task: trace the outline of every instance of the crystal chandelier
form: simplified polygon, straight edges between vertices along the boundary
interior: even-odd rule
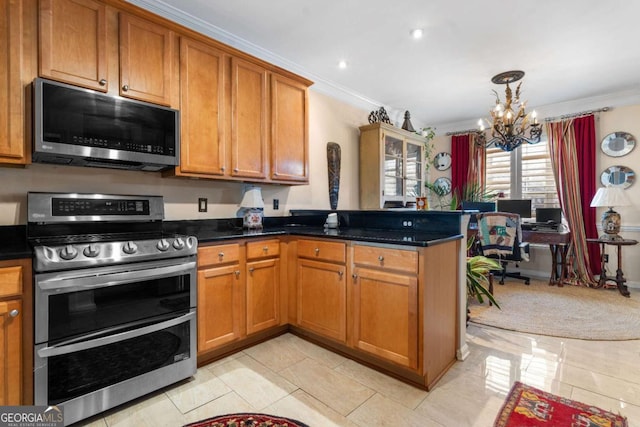
[[[491,117],[491,139],[487,141],[484,133],[485,129],[483,118],[478,121],[479,129],[476,140],[477,144],[489,147],[494,146],[506,151],[512,151],[523,143],[534,144],[540,141],[542,128],[538,121],[534,110],[530,115],[525,112],[525,102],[520,102],[520,89],[522,82],[519,83],[515,91],[515,100],[509,84],[521,80],[525,73],[521,71],[506,71],[495,76],[490,80],[495,84],[506,84],[505,97],[505,103],[501,102],[498,93],[494,90],[496,98],[496,106],[490,111]]]

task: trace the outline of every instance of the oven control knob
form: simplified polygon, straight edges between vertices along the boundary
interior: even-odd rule
[[[158,250],[163,251],[163,252],[168,250],[170,246],[169,242],[165,239],[161,239],[157,244],[156,246]]]
[[[93,244],[89,244],[83,251],[83,253],[86,257],[90,257],[92,258],[98,256],[100,252],[100,250],[98,246]]]
[[[66,260],[70,260],[74,259],[78,254],[78,252],[73,245],[66,245],[65,247],[60,250],[59,254],[62,259]]]
[[[185,244],[182,238],[176,238],[173,243],[174,248],[178,250],[180,250],[184,248]]]
[[[130,241],[128,241],[123,245],[122,250],[127,254],[134,254],[137,250],[137,246],[134,242]]]

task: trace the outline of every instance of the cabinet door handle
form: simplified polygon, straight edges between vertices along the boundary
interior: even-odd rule
[[[263,252],[268,253],[268,247],[266,246],[264,247],[263,248]]]
[[[107,82],[107,80],[106,79],[103,79],[99,80],[99,85],[102,86],[106,86]]]
[[[225,167],[221,167],[220,169],[223,173],[225,171]]]
[[[344,274],[344,272],[342,271],[338,271],[338,274],[340,278],[342,278]]]
[[[220,258],[218,259],[223,259],[224,255],[224,252],[219,252],[218,257]]]
[[[234,168],[233,171],[237,173],[239,170],[238,168]]]
[[[384,261],[384,256],[380,255],[378,258],[379,261],[382,262]]]
[[[353,279],[357,279],[358,275],[357,277],[357,274],[353,273],[352,276]]]
[[[241,271],[237,270],[233,273],[235,273],[236,278],[239,278],[240,274],[240,272]]]
[[[129,90],[129,86],[128,85],[124,85],[122,88],[123,91],[126,92]]]
[[[314,250],[316,255],[318,255],[320,250],[319,248],[315,248]]]
[[[19,310],[15,309],[14,309],[9,312],[9,316],[13,318],[17,317],[19,314]]]
[[[254,268],[252,267],[251,267],[247,270],[251,273],[255,272],[254,271]]]

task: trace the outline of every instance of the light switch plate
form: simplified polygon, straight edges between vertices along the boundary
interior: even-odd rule
[[[207,212],[208,208],[207,207],[208,199],[206,198],[198,198],[198,211],[201,212]]]

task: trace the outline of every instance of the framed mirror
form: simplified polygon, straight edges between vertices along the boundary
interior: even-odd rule
[[[601,147],[602,151],[609,156],[614,157],[618,157],[623,156],[632,151],[636,144],[635,138],[630,134],[626,132],[615,132],[608,135],[602,140]]]
[[[452,188],[452,184],[449,178],[445,177],[439,177],[441,178],[437,178],[434,182],[434,187],[436,187],[441,193],[441,195],[446,195],[450,193]]]
[[[613,186],[625,188],[625,189],[632,185],[635,180],[635,174],[630,168],[623,166],[610,166],[602,172],[601,177],[601,183],[605,186]]]
[[[433,160],[433,163],[436,169],[440,171],[444,171],[450,168],[452,160],[451,156],[449,153],[445,152],[441,152],[437,154],[436,154]]]

